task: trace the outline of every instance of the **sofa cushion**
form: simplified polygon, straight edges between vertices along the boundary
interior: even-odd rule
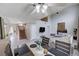
[[[52,48],[48,50],[50,52],[56,56],[67,56],[69,55],[62,52],[61,51],[56,49],[57,48]]]

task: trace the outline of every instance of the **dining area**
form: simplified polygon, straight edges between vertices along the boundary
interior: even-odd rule
[[[18,48],[13,49],[13,47],[12,45],[11,51],[13,51],[12,55],[15,56],[55,56],[45,48],[44,48],[40,45],[34,42],[35,41],[26,40],[24,41],[20,41],[23,42],[16,47]]]

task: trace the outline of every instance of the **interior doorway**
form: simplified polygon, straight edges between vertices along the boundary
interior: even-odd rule
[[[4,23],[2,17],[0,17],[0,39],[4,39],[5,35],[4,37]]]
[[[24,25],[20,26],[18,26],[19,34],[19,39],[26,39],[27,38],[26,31],[26,26]]]

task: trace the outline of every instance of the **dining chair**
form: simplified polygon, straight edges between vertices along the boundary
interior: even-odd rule
[[[48,49],[49,45],[49,38],[45,37],[42,37],[42,41],[41,46],[44,48]]]

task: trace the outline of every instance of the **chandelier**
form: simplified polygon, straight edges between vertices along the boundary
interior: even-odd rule
[[[41,13],[39,12],[45,13],[47,11],[48,5],[44,3],[36,3],[38,4],[33,4],[34,8],[35,8],[37,13]]]

